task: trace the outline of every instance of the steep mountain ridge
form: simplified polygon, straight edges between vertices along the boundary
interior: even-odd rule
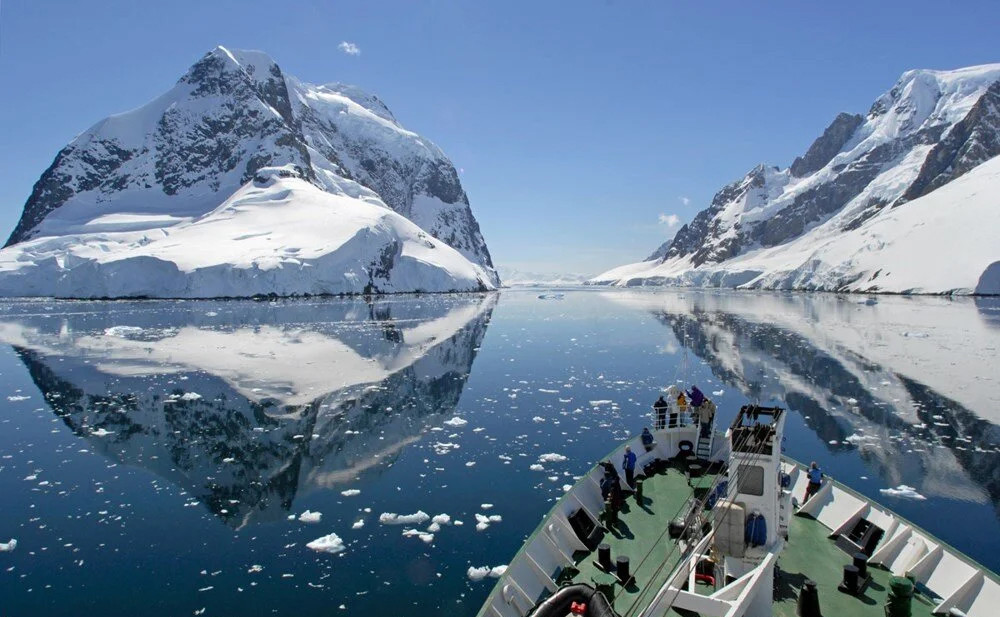
[[[47,237],[48,253],[39,256],[36,246],[5,259],[23,269],[27,262],[51,257],[58,261],[96,243],[106,248],[150,241],[133,235],[147,231],[151,237],[168,236],[173,228],[208,215],[265,168],[284,168],[325,193],[396,211],[478,267],[477,279],[456,289],[494,288],[499,282],[486,245],[453,165],[436,145],[401,126],[381,100],[354,87],[341,84],[311,85],[284,73],[272,59],[262,52],[231,51],[219,46],[197,61],[168,92],[143,107],[101,120],[62,149],[36,184],[6,247],[16,248]],[[6,284],[0,271],[0,292],[11,296],[24,290]],[[60,247],[53,246],[52,238],[63,238]],[[58,277],[74,276],[60,269]],[[211,247],[191,246],[194,252]]]
[[[716,194],[711,204],[642,262],[616,268],[593,279],[594,283],[626,285],[665,284],[784,288],[845,289],[868,273],[853,271],[849,263],[822,263],[840,274],[820,279],[808,273],[824,269],[817,264],[818,255],[793,254],[781,267],[797,276],[776,276],[753,258],[766,255],[772,267],[781,248],[812,234],[819,245],[858,230],[864,236],[864,226],[903,205],[926,196],[1000,154],[1000,63],[947,71],[918,70],[905,72],[891,89],[876,100],[865,117],[840,113],[818,139],[786,169],[760,165]],[[921,291],[936,293],[975,289],[958,284]],[[913,289],[873,286],[870,291],[913,291]],[[982,271],[991,263],[970,265]],[[985,235],[976,241],[989,242]]]

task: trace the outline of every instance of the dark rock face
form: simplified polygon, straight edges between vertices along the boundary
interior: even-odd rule
[[[954,125],[952,129],[929,153],[917,178],[894,204],[898,205],[925,195],[964,174],[980,164],[1000,154],[1000,81],[993,84],[972,108],[966,117]]]
[[[798,195],[790,205],[754,228],[751,237],[766,247],[775,246],[796,237],[805,231],[808,225],[821,220],[839,211],[849,202],[855,198],[893,161],[917,145],[933,143],[938,139],[944,127],[938,126],[877,147],[848,164],[831,181],[820,184]],[[885,204],[875,200],[870,202],[862,215],[852,221],[851,225],[858,225],[875,214]]]
[[[840,113],[820,137],[816,139],[804,155],[795,159],[790,168],[792,175],[800,177],[819,170],[832,160],[841,150],[865,119],[860,115],[854,114]]]
[[[692,261],[695,266],[708,262],[718,262],[735,255],[739,249],[739,242],[735,239],[718,244],[709,244],[705,239],[717,236],[720,230],[720,222],[717,216],[729,203],[748,196],[752,191],[759,191],[765,188],[765,166],[761,164],[754,168],[741,180],[726,186],[714,196],[710,207],[698,213],[691,223],[681,227],[667,248],[661,247],[654,256],[663,249],[663,259],[670,259],[676,257],[693,254]]]

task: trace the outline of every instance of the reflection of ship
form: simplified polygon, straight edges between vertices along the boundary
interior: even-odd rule
[[[494,295],[429,299],[388,299],[367,303],[359,299],[313,303],[187,303],[182,310],[166,305],[87,305],[66,313],[25,314],[0,320],[0,340],[12,344],[55,414],[103,455],[123,463],[147,468],[179,485],[228,524],[239,527],[253,520],[277,518],[288,512],[297,493],[353,480],[367,469],[386,465],[408,443],[416,440],[428,425],[454,411],[496,302]]]
[[[997,389],[985,367],[1000,343],[1000,332],[981,321],[973,303],[884,298],[877,307],[830,295],[728,294],[689,292],[682,294],[607,294],[611,298],[645,310],[671,329],[677,340],[710,365],[717,377],[753,400],[780,400],[801,414],[805,422],[832,451],[858,447],[862,457],[877,464],[889,484],[919,483],[920,493],[983,503],[988,500],[1000,509],[1000,428],[995,422]],[[889,316],[906,312],[906,326],[891,321]],[[966,330],[965,339],[952,340],[952,329]],[[970,362],[968,371],[956,371],[955,363]],[[976,358],[983,360],[977,371]]]

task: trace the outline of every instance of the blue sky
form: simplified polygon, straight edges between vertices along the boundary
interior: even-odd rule
[[[996,32],[1000,11],[998,2],[784,2],[556,1],[238,2],[173,0],[169,2],[73,2],[4,0],[0,6],[0,227],[4,236],[12,229],[35,180],[69,139],[105,116],[141,105],[168,89],[195,60],[216,45],[266,51],[289,73],[311,82],[343,81],[380,95],[403,125],[436,141],[456,164],[496,262],[526,270],[594,272],[644,257],[702,208],[717,190],[760,162],[785,166],[806,149],[839,111],[862,112],[907,68],[948,68],[1000,61]],[[350,55],[339,48],[345,40],[361,51]]]

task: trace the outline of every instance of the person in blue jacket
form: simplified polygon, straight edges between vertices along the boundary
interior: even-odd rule
[[[810,464],[810,466],[807,472],[808,482],[805,495],[803,502],[804,503],[821,488],[823,475],[816,462],[815,461]]]
[[[626,482],[630,488],[634,488],[635,483],[634,480],[634,472],[637,458],[635,453],[631,450],[630,446],[626,446],[623,461],[622,468],[625,470]]]

